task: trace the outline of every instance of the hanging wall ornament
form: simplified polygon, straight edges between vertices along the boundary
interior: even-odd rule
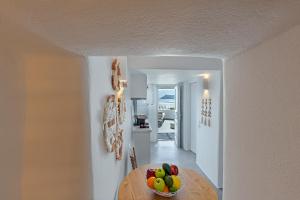
[[[118,80],[117,87],[117,91],[119,91],[120,90],[122,86],[121,83],[122,77],[121,73],[120,64],[121,63],[117,62],[117,82]]]
[[[115,99],[115,95],[111,95],[107,97],[104,110],[103,123],[103,132],[104,140],[108,152],[112,152],[115,150],[114,147],[115,142],[116,138],[115,139],[115,134],[117,131],[117,109]]]
[[[205,123],[204,122],[204,99],[202,99],[201,110],[201,124]]]
[[[112,86],[113,90],[118,91],[120,90],[120,79],[121,75],[119,63],[117,59],[114,59],[112,63],[112,74],[111,78]]]
[[[204,124],[206,127],[207,123],[208,109],[207,104],[207,99],[205,99],[204,103],[205,101],[205,105],[204,118]]]
[[[115,148],[115,155],[117,160],[121,160],[122,159],[123,151],[123,130],[121,129],[119,129],[116,136],[115,145],[114,144]]]
[[[211,127],[211,108],[212,100],[210,99],[208,99],[208,126]]]
[[[120,125],[125,121],[126,104],[124,90],[127,86],[127,80],[122,79],[122,75],[121,71],[120,64],[117,59],[113,59],[111,68],[112,70],[111,82],[113,90],[115,91],[115,95],[111,95],[107,97],[107,100],[105,105],[104,114],[103,132],[105,143],[107,147],[108,152],[115,152],[115,156],[117,160],[122,160],[123,142],[123,129],[120,128]]]
[[[123,123],[125,120],[126,106],[126,102],[125,95],[122,93],[118,98],[118,113],[119,123],[122,124],[123,124]]]

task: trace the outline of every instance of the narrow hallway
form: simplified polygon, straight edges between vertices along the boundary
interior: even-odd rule
[[[179,167],[188,168],[192,169],[202,174],[202,173],[199,167],[197,166],[196,161],[196,156],[193,152],[184,150],[176,147],[175,142],[173,141],[159,141],[151,144],[151,163],[165,163],[163,162],[172,163],[178,165]]]
[[[191,151],[186,151],[182,149],[176,147],[175,142],[173,141],[159,141],[151,144],[151,163],[159,164],[164,163],[170,163],[175,164],[182,168],[184,168],[193,169],[204,177],[212,184],[196,163],[196,154]],[[222,200],[222,190],[214,188],[217,190],[218,196],[218,200]]]

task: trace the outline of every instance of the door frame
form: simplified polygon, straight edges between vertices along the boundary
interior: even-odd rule
[[[175,111],[175,117],[174,121],[175,125],[175,145],[179,148],[180,148],[181,140],[181,107],[181,96],[180,85],[178,84],[174,87],[175,91],[175,102],[176,106]]]
[[[197,135],[199,131],[199,109],[198,104],[200,103],[196,101],[198,100],[200,101],[200,96],[199,91],[198,93],[200,87],[198,82],[196,81],[192,82],[190,82],[190,105],[190,125],[191,129],[190,130],[191,134],[190,139],[190,150],[195,153],[197,152]],[[192,92],[192,89],[194,89],[196,90]],[[194,131],[193,129],[194,127]],[[199,96],[199,99],[198,98]]]

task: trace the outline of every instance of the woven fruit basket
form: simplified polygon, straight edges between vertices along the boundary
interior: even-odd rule
[[[166,163],[164,163],[161,168],[159,168],[147,169],[146,174],[146,183],[149,189],[150,190],[154,193],[160,196],[167,197],[171,197],[176,195],[182,189],[183,185],[183,180],[179,173],[178,167],[175,165],[170,165]]]

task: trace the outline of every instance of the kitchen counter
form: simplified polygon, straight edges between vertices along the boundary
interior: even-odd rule
[[[138,126],[133,126],[132,129],[133,139],[136,152],[137,160],[138,165],[142,165],[146,164],[150,162],[150,154],[151,150],[150,141],[150,136],[152,131],[151,127],[147,128],[141,128]]]
[[[147,133],[151,133],[152,131],[151,127],[147,128],[141,128],[138,126],[133,126],[132,129],[133,132],[140,132]]]

